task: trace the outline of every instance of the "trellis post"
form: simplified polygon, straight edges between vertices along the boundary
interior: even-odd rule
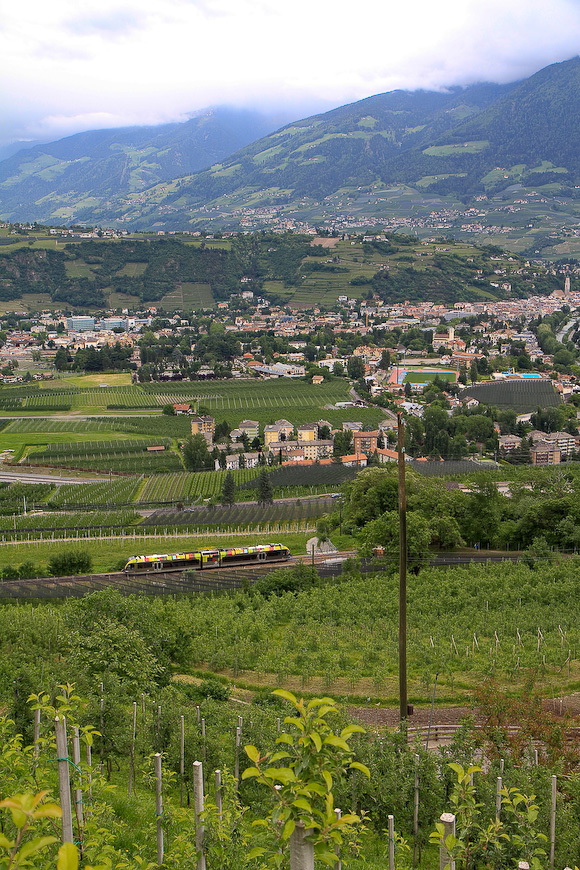
[[[306,839],[305,826],[303,822],[298,821],[289,841],[290,845],[290,870],[314,870],[314,852],[313,845]]]
[[[157,863],[160,867],[163,863],[164,855],[164,845],[162,819],[163,813],[162,784],[162,761],[160,752],[154,755],[155,777],[156,805],[156,822],[157,844]]]
[[[58,715],[55,719],[55,730],[56,736],[60,802],[62,813],[62,843],[73,842],[73,835],[71,801],[68,752],[66,730],[66,718],[59,719]]]
[[[557,776],[552,774],[551,781],[551,801],[550,824],[550,867],[554,868],[555,846],[556,809],[557,783]]]
[[[388,817],[388,852],[389,870],[395,870],[395,854],[394,831],[394,817],[391,813]]]
[[[445,844],[446,838],[450,835],[455,836],[455,830],[456,818],[454,814],[450,813],[443,813],[440,818],[440,820],[444,828],[444,838],[440,846],[440,860],[439,862],[440,870],[445,870],[446,866],[451,870],[455,870],[455,862],[449,853]]]
[[[206,870],[206,866],[205,855],[203,851],[203,847],[205,827],[200,817],[204,810],[203,771],[203,767],[202,762],[194,761],[193,766],[194,813],[195,817],[195,844],[197,856],[197,870]]]

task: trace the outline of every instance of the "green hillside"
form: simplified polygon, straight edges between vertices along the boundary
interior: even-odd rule
[[[577,132],[580,109],[580,58],[546,67],[523,82],[508,85],[482,84],[440,92],[389,92],[297,121],[260,138],[268,119],[228,119],[218,112],[193,119],[183,125],[88,133],[25,151],[0,163],[0,216],[7,219],[109,226],[142,230],[305,229],[320,227],[341,232],[363,228],[402,229],[425,239],[443,236],[496,244],[530,256],[578,257],[580,245],[575,229],[580,218],[580,166]]]
[[[134,310],[152,302],[165,311],[197,311],[250,289],[277,303],[310,309],[314,303],[331,308],[341,295],[353,299],[376,295],[386,304],[427,300],[443,304],[482,299],[518,298],[533,293],[548,294],[561,285],[557,277],[538,267],[526,269],[522,260],[493,246],[479,247],[452,241],[424,243],[409,235],[395,232],[370,241],[292,234],[262,233],[235,236],[229,240],[139,235],[116,241],[100,239],[61,244],[56,248],[52,237],[23,236],[10,245],[0,246],[0,309],[13,310],[15,304],[30,311],[53,306],[64,308],[125,307]]]

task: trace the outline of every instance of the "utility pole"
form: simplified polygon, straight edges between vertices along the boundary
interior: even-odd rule
[[[406,501],[405,470],[405,437],[402,411],[397,413],[398,425],[398,468],[399,524],[399,684],[400,706],[400,720],[404,722],[407,718],[407,648],[406,627],[406,591],[407,557]]]

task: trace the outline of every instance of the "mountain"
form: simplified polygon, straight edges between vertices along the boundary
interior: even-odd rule
[[[219,107],[198,113],[185,122],[149,127],[134,127],[91,131],[74,135],[52,143],[38,145],[19,151],[0,163],[0,215],[13,221],[33,219],[50,223],[69,222],[81,208],[100,212],[105,202],[122,198],[161,182],[201,170],[278,127],[285,118],[250,111]]]
[[[571,252],[567,240],[580,218],[580,153],[577,134],[580,118],[580,57],[547,67],[522,82],[507,85],[479,84],[446,92],[392,91],[289,124],[227,154],[226,142],[217,158],[217,143],[204,151],[205,168],[193,170],[189,137],[203,139],[204,119],[194,119],[193,128],[154,128],[126,131],[126,143],[119,131],[86,134],[26,152],[0,164],[0,213],[5,217],[121,226],[136,229],[203,229],[324,226],[336,230],[365,226],[408,227],[420,235],[442,234],[484,239],[532,252]]]

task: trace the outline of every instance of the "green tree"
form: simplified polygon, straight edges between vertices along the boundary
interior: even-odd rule
[[[212,464],[211,457],[209,453],[206,438],[200,433],[196,433],[185,440],[183,447],[183,456],[185,467],[191,471],[199,471],[211,468]]]
[[[347,366],[347,372],[349,377],[353,380],[358,380],[365,377],[365,365],[363,360],[359,357],[355,356],[351,356],[348,361]]]
[[[264,468],[262,468],[258,477],[257,498],[258,504],[264,505],[273,503],[273,489],[268,471]]]
[[[262,823],[274,832],[282,849],[287,845],[298,824],[303,824],[308,840],[312,843],[315,857],[332,866],[336,860],[335,848],[341,845],[346,833],[354,832],[362,820],[356,814],[345,814],[338,820],[334,811],[333,789],[349,770],[357,770],[370,777],[369,768],[354,759],[354,753],[348,741],[355,733],[365,733],[359,725],[349,725],[337,734],[326,719],[339,713],[332,698],[315,698],[307,703],[284,690],[276,690],[273,694],[289,702],[294,709],[294,714],[283,719],[288,730],[277,738],[279,751],[262,755],[255,746],[247,745],[245,750],[253,766],[246,768],[242,775],[243,779],[254,779],[268,789],[275,803],[271,816]],[[262,857],[266,852],[265,848],[258,847],[252,850],[252,857]],[[279,866],[281,856],[276,860],[273,855],[275,866]]]
[[[49,561],[48,566],[48,571],[51,576],[69,576],[79,574],[87,574],[91,572],[92,568],[92,560],[89,553],[80,549],[70,549],[53,555]]]
[[[233,473],[228,470],[223,482],[221,498],[221,503],[226,506],[232,506],[235,502],[235,483]]]
[[[55,369],[58,371],[63,371],[68,369],[69,363],[67,353],[65,349],[61,347],[57,351],[55,355],[54,362]]]

